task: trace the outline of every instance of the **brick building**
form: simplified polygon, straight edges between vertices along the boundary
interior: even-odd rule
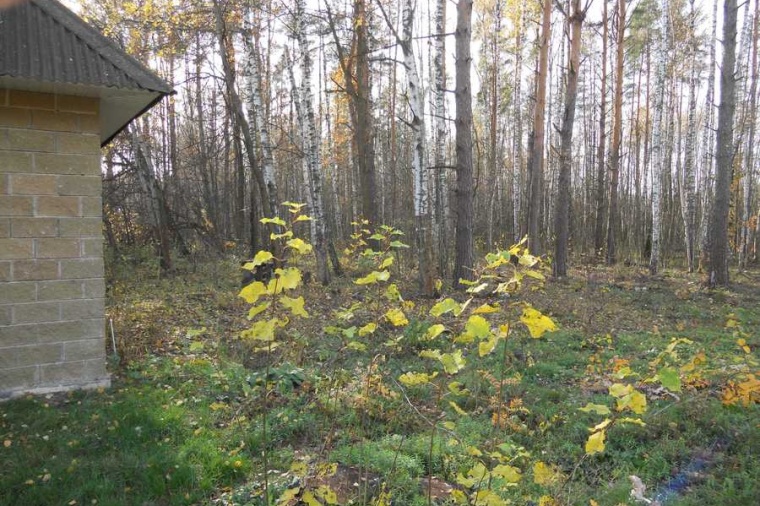
[[[105,365],[105,330],[100,148],[134,119],[171,91],[168,85],[55,0],[31,0],[0,12],[0,399],[28,392],[38,393],[109,385],[109,377]]]

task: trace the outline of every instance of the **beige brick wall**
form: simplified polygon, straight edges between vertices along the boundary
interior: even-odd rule
[[[97,99],[0,89],[0,399],[28,392],[45,392],[107,385],[109,381],[105,366],[104,305],[105,288],[103,274],[101,212],[100,144],[98,128],[99,103]]]

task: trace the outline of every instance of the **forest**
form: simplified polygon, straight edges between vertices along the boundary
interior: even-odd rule
[[[104,156],[107,241],[112,249],[155,244],[164,269],[170,269],[174,253],[256,251],[270,245],[259,219],[280,216],[285,201],[306,203],[315,225],[306,233],[315,247],[319,280],[325,284],[340,268],[337,250],[350,239],[355,221],[396,226],[409,237],[414,250],[404,258],[413,267],[421,264],[420,289],[431,295],[432,280],[472,279],[475,256],[528,237],[532,253],[551,256],[555,276],[566,276],[568,265],[590,263],[647,265],[653,275],[665,265],[705,273],[707,284],[727,284],[729,265],[742,268],[757,261],[758,205],[754,152],[757,98],[757,13],[753,4],[718,6],[718,2],[653,1],[625,2],[462,2],[455,11],[443,1],[266,2],[87,1],[81,5],[82,14],[167,80],[177,92],[111,145]]]
[[[176,90],[102,148],[108,367],[112,388],[16,399],[0,405],[0,504],[294,506],[298,505],[755,506],[760,495],[760,339],[759,180],[756,151],[760,0],[278,0],[67,0],[67,4]]]

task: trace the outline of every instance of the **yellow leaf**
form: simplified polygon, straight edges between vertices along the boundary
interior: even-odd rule
[[[519,260],[518,263],[523,266],[528,267],[532,267],[538,262],[538,258],[526,252],[523,255],[519,256]]]
[[[610,409],[607,406],[598,404],[587,403],[587,405],[582,408],[578,408],[580,411],[599,414],[600,415],[607,415],[611,413]]]
[[[627,385],[618,383],[615,383],[609,387],[609,394],[617,398],[620,398],[631,393],[633,391],[633,387],[631,385]]]
[[[605,420],[601,422],[595,426],[591,429],[590,428],[591,432],[596,432],[606,428],[606,427],[610,425],[611,421],[610,419],[605,419]]]
[[[269,308],[271,304],[270,302],[265,302],[253,307],[252,307],[249,311],[247,319],[251,320],[257,315]]]
[[[239,291],[239,296],[243,298],[247,303],[252,304],[256,303],[261,296],[269,293],[267,287],[261,281],[256,281],[246,286]]]
[[[274,341],[276,328],[284,326],[287,322],[277,318],[273,318],[268,320],[263,320],[255,322],[250,328],[241,332],[241,337],[245,339],[268,342]]]
[[[539,460],[533,467],[534,483],[541,485],[550,485],[556,482],[559,477],[556,469]]]
[[[401,309],[395,308],[390,310],[385,313],[385,318],[393,325],[397,327],[406,325],[409,323],[408,320]]]
[[[473,311],[473,314],[486,314],[498,312],[500,308],[499,303],[493,305],[485,304],[480,306]]]
[[[366,276],[358,279],[353,282],[359,285],[373,284],[379,281],[387,281],[391,274],[387,271],[373,271]]]
[[[248,262],[243,265],[243,268],[247,270],[252,270],[256,267],[264,264],[272,260],[274,257],[272,253],[268,251],[261,250],[257,252],[252,261]]]
[[[489,490],[479,490],[477,491],[474,503],[479,505],[486,506],[506,506],[511,503],[503,499],[498,495],[496,493]]]
[[[359,329],[358,332],[359,336],[365,336],[372,333],[376,330],[377,326],[374,322],[371,322],[364,326]]]
[[[393,256],[389,255],[383,261],[379,267],[381,270],[386,269],[392,265],[394,261],[394,260]]]
[[[592,499],[590,499],[589,502],[589,506],[599,506],[599,503],[596,501]]]
[[[299,238],[294,238],[286,241],[286,246],[296,250],[301,254],[309,254],[312,250],[312,246]]]
[[[544,495],[539,498],[539,506],[559,506],[559,503],[553,498],[549,496]]]
[[[414,386],[426,384],[438,374],[434,372],[430,375],[425,373],[418,373],[408,372],[398,377],[400,382],[407,386]]]
[[[600,430],[600,431],[593,433],[588,439],[585,446],[585,450],[586,454],[591,455],[604,451],[605,446],[604,439],[605,441],[606,430]]]
[[[462,370],[465,366],[466,362],[462,354],[462,350],[457,350],[451,353],[442,354],[439,360],[444,367],[445,372],[448,374],[455,374]]]
[[[285,490],[283,493],[278,499],[277,504],[280,505],[287,505],[297,496],[301,489],[300,487],[295,487]]]
[[[465,332],[476,338],[481,339],[488,337],[490,334],[490,325],[486,319],[479,315],[471,315],[469,318],[465,326]]]
[[[277,217],[273,218],[261,218],[259,221],[263,224],[271,224],[279,226],[286,226],[286,222],[281,218]]]
[[[520,320],[528,329],[532,338],[540,338],[545,333],[549,331],[553,331],[557,329],[556,325],[551,319],[530,306],[526,306],[523,310]]]
[[[440,324],[434,324],[429,327],[426,332],[424,338],[427,340],[433,340],[443,332],[446,330],[444,325]]]
[[[478,352],[480,357],[490,354],[496,347],[498,343],[498,335],[492,335],[487,339],[481,341],[478,346]]]
[[[290,472],[295,476],[301,478],[305,477],[308,471],[308,467],[307,463],[303,461],[297,460],[292,463],[290,467]]]
[[[453,311],[456,316],[461,312],[462,307],[459,303],[454,300],[450,298],[447,298],[437,303],[430,309],[429,314],[432,316],[437,317],[442,315],[448,312]]]
[[[323,506],[321,502],[315,498],[311,491],[306,491],[302,494],[301,501],[308,506]]]
[[[520,469],[516,468],[517,467],[501,464],[495,467],[490,473],[494,476],[500,477],[511,483],[515,483],[519,482],[522,477]]]
[[[301,271],[297,268],[287,268],[285,269],[278,269],[274,272],[278,277],[278,288],[283,289],[294,289],[300,284],[301,280]]]
[[[300,215],[296,218],[295,222],[310,221],[312,220],[312,218],[308,216],[304,215]]]
[[[396,284],[390,284],[387,288],[384,295],[389,301],[394,302],[403,300]]]
[[[461,408],[457,403],[453,401],[449,401],[449,405],[461,416],[468,416],[468,413]]]
[[[282,295],[279,300],[280,304],[290,311],[293,315],[308,318],[309,316],[308,312],[304,308],[305,301],[302,295],[297,298],[292,298]]]

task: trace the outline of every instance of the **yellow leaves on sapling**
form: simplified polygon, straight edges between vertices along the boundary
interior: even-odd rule
[[[588,439],[585,446],[585,453],[588,455],[592,455],[598,453],[603,452],[605,448],[605,443],[606,431],[602,429],[595,432],[591,434]]]
[[[313,249],[311,245],[299,238],[294,238],[286,241],[286,246],[295,250],[300,254],[305,255],[310,253]]]
[[[420,373],[408,372],[399,376],[399,381],[406,386],[417,386],[427,384],[434,378],[436,377],[438,373],[434,372],[430,374],[424,373]]]
[[[304,308],[305,301],[302,295],[297,298],[292,298],[282,295],[279,300],[280,304],[291,312],[294,316],[298,316],[308,318],[309,316],[308,312]]]
[[[535,309],[530,305],[526,305],[520,318],[520,321],[527,327],[532,338],[541,338],[545,333],[557,330],[557,326],[552,319],[544,315],[539,311]]]
[[[434,324],[429,327],[426,331],[423,338],[428,341],[433,340],[446,330],[445,326],[441,324]]]
[[[241,289],[239,296],[244,299],[247,303],[251,304],[255,304],[261,296],[269,293],[266,285],[259,281],[254,281]]]
[[[386,312],[384,316],[391,324],[397,327],[407,325],[409,322],[404,313],[401,309],[397,308],[393,308]]]

